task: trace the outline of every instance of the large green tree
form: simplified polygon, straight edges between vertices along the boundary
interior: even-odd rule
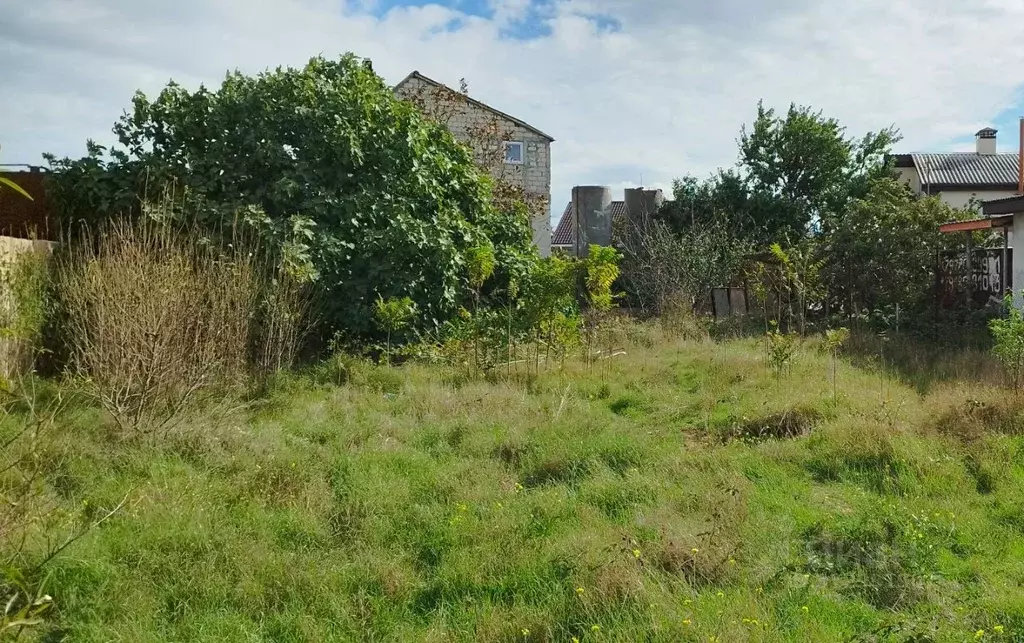
[[[822,112],[791,104],[785,115],[779,115],[759,101],[757,117],[750,128],[742,127],[740,139],[740,167],[746,179],[750,196],[761,204],[756,213],[759,225],[774,242],[783,238],[794,239],[814,231],[828,231],[852,200],[865,197],[873,179],[883,176],[887,171],[882,159],[899,137],[892,127],[868,134],[859,139],[849,137],[836,119],[823,116]]]
[[[369,62],[348,54],[337,60],[314,58],[302,69],[280,68],[253,76],[230,72],[219,88],[192,91],[172,82],[153,100],[137,92],[131,107],[113,128],[120,144],[109,151],[93,144],[84,160],[51,160],[57,181],[55,187],[66,220],[133,209],[137,203],[171,183],[184,191],[191,208],[216,225],[224,225],[240,212],[258,212],[272,233],[300,230],[326,299],[326,318],[336,329],[359,333],[372,331],[372,305],[378,298],[411,297],[421,325],[431,326],[449,317],[470,294],[466,264],[467,251],[489,241],[495,248],[498,282],[530,264],[530,228],[526,213],[513,207],[498,211],[491,204],[490,180],[477,169],[470,152],[443,127],[424,118],[412,104],[396,99],[390,87],[373,71]]]
[[[936,197],[924,197],[913,194],[907,186],[892,178],[884,177],[871,181],[866,194],[852,202],[826,239],[821,250],[826,262],[822,270],[822,280],[828,287],[833,310],[844,310],[851,314],[865,311],[886,311],[899,305],[902,312],[908,315],[927,311],[934,301],[934,285],[937,251],[962,245],[962,239],[939,231],[940,224],[973,216],[968,211],[951,207]]]

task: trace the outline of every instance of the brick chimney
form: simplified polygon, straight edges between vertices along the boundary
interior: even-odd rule
[[[980,155],[992,155],[996,154],[996,140],[997,130],[990,128],[985,128],[980,130],[976,134],[976,152]]]

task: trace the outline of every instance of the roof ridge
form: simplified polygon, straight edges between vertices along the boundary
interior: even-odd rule
[[[466,100],[475,105],[498,115],[545,138],[550,142],[555,142],[554,137],[531,125],[522,120],[467,95],[465,95]],[[396,89],[407,82],[410,78],[417,78],[438,87],[443,87],[453,92],[458,91],[441,82],[426,76],[417,70],[414,70],[401,81],[392,88]]]

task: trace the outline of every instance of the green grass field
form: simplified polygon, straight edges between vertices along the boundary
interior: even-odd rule
[[[623,355],[588,366],[573,360],[536,378],[487,382],[444,367],[352,365],[341,384],[329,383],[330,368],[279,383],[270,397],[222,421],[192,421],[161,438],[124,440],[98,412],[80,409],[62,420],[61,437],[44,455],[47,480],[68,506],[125,507],[50,563],[46,589],[56,602],[45,626],[31,634],[52,641],[477,641],[485,642],[736,641],[1024,641],[1024,417],[1013,393],[954,368],[925,380],[840,359],[834,392],[830,359],[807,342],[787,375],[773,377],[758,341],[686,342],[657,338],[627,346]]]

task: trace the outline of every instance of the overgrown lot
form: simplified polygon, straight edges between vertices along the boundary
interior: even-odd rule
[[[71,405],[57,419],[61,437],[39,453],[47,486],[62,510],[122,508],[48,564],[45,588],[55,601],[45,625],[30,632],[47,640],[92,641],[910,641],[1019,640],[1024,634],[1024,442],[1014,394],[982,383],[959,380],[953,367],[942,381],[915,381],[894,371],[840,361],[834,390],[830,360],[812,341],[803,344],[788,373],[777,377],[766,364],[763,343],[751,340],[684,342],[641,327],[623,355],[588,366],[572,359],[537,376],[485,380],[454,369],[414,364],[392,368],[339,359],[276,383],[272,393],[240,411],[188,422],[159,437],[123,437],[117,426],[89,407]],[[7,419],[14,427],[24,408]]]

